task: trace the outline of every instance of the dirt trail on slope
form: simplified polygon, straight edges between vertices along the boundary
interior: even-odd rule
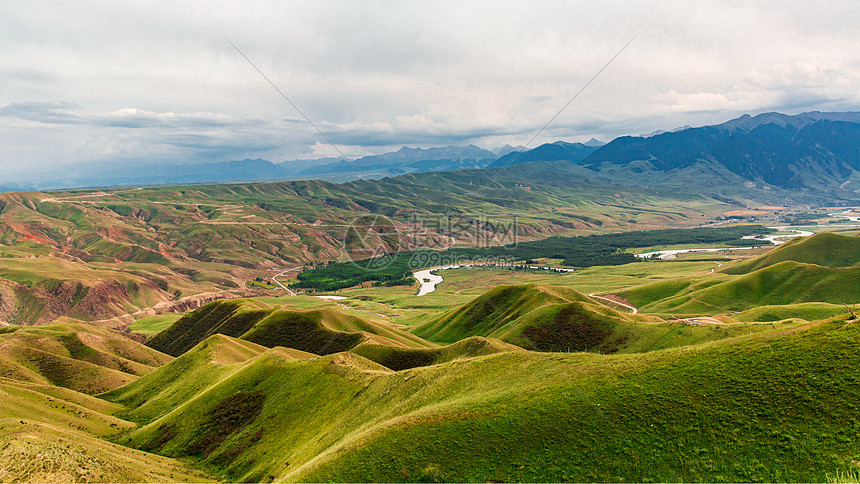
[[[722,325],[726,323],[712,317],[694,317],[692,318],[687,318],[680,320],[688,324],[709,325]]]
[[[610,305],[618,305],[631,310],[631,314],[637,314],[639,309],[634,306],[628,301],[624,299],[619,296],[612,294],[603,295],[589,294],[588,297],[601,300],[606,301],[610,303]]]

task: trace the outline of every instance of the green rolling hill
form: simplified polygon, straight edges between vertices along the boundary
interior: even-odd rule
[[[63,322],[54,324],[31,327],[8,326],[0,328],[0,377],[44,385],[53,385],[89,394],[95,394],[116,388],[132,381],[171,360],[171,357],[112,332],[79,322]]]
[[[97,438],[88,433],[55,425],[17,419],[0,419],[0,462],[16,464],[0,468],[0,479],[4,482],[211,482],[212,478],[191,468],[185,463],[169,458],[132,449]]]
[[[412,332],[426,339],[444,343],[452,343],[471,336],[490,336],[504,326],[538,308],[547,305],[589,300],[586,296],[574,290],[562,287],[534,285],[508,285],[498,286],[472,301],[415,328]]]
[[[230,481],[400,481],[423,480],[468,481],[609,481],[824,480],[827,475],[848,468],[857,450],[856,434],[860,427],[854,411],[860,387],[851,355],[860,341],[860,327],[841,316],[815,325],[793,326],[681,348],[624,355],[569,354],[508,351],[394,372],[358,355],[343,353],[299,360],[278,349],[267,350],[241,363],[192,397],[177,396],[161,402],[170,412],[137,420],[141,426],[119,442],[173,457],[200,459],[200,465]],[[151,372],[134,385],[169,386],[170,373]],[[204,357],[196,365],[210,366]],[[112,394],[121,402],[122,390]]]
[[[791,239],[761,257],[726,268],[724,272],[730,274],[744,274],[785,261],[792,261],[800,263],[817,265],[832,268],[843,268],[860,267],[860,236],[848,236],[824,232],[810,237]]]
[[[131,419],[153,419],[161,416],[169,411],[170,406],[163,403],[167,401],[184,401],[189,400],[236,369],[237,365],[267,350],[265,347],[246,341],[219,334],[215,334],[169,363],[155,370],[157,377],[144,380],[139,380],[101,396],[122,403],[126,409],[122,415]],[[316,355],[306,355],[311,358]]]
[[[382,365],[391,370],[397,371],[424,366],[429,366],[472,357],[514,351],[525,351],[520,347],[492,338],[486,338],[474,336],[464,339],[452,344],[436,348],[407,348],[371,343],[362,343],[351,350],[352,353],[359,355]]]
[[[714,340],[769,329],[757,324],[736,324],[720,326],[696,325],[665,321],[660,318],[646,315],[623,313],[602,304],[572,289],[557,286],[529,284],[521,285],[499,286],[463,305],[416,327],[413,331],[428,340],[438,343],[448,343],[470,337],[480,336],[494,338],[529,350],[562,352],[573,351],[586,351],[604,353],[618,353],[641,352]]]
[[[126,408],[99,398],[96,393],[124,385],[173,359],[121,335],[90,325],[68,322],[36,327],[7,326],[0,329],[0,462],[0,482],[199,482],[212,479],[177,460],[132,449],[113,443],[108,440],[135,428],[136,424],[116,416]]]
[[[697,315],[754,310],[761,306],[795,306],[795,316],[811,320],[820,319],[821,314],[813,307],[799,305],[805,303],[824,303],[832,305],[854,304],[860,302],[860,294],[857,289],[860,278],[860,237],[823,233],[810,237],[791,241],[758,258],[727,267],[720,273],[653,283],[631,288],[620,293],[643,311],[666,315]]]
[[[148,346],[177,357],[210,336],[220,334],[235,337],[269,347],[282,346],[318,354],[327,354],[345,351],[367,341],[402,347],[425,347],[431,345],[419,338],[395,327],[369,321],[329,308],[309,310],[281,309],[253,300],[228,300],[212,302],[186,315],[147,342]]]

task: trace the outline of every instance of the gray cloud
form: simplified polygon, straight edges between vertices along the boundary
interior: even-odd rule
[[[73,103],[65,102],[22,102],[18,103],[11,103],[0,108],[0,116],[16,118],[25,120],[51,124],[70,124],[83,122],[83,120],[76,112],[81,107]]]
[[[488,147],[526,142],[636,33],[636,41],[535,141],[583,140],[718,122],[748,112],[859,109],[860,53],[857,49],[860,5],[850,2],[761,1],[757,3],[710,1],[511,2],[249,2],[171,2],[164,0],[134,4],[85,0],[65,4],[37,1],[7,5],[0,20],[0,79],[5,79],[0,104],[0,170],[11,172],[90,161],[120,163],[124,160],[219,161],[221,156],[265,157],[274,161],[334,153],[293,109],[223,38],[227,36],[349,156],[358,156],[405,144],[425,146],[470,143]]]

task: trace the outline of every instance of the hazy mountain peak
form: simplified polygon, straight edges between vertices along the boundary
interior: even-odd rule
[[[524,150],[525,147],[521,145],[517,145],[516,147],[506,144],[504,146],[492,151],[494,151],[498,156],[503,156],[509,153],[517,151]]]

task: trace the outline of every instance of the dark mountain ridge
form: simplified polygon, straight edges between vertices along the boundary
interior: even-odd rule
[[[813,112],[794,115],[771,112],[752,116],[747,114],[718,125],[687,128],[645,136],[621,136],[604,145],[593,139],[586,144],[558,141],[527,150],[506,146],[494,152],[471,145],[422,149],[405,147],[394,152],[362,157],[351,162],[335,158],[296,160],[275,163],[260,159],[192,164],[139,165],[135,167],[98,165],[70,167],[59,176],[52,174],[50,178],[0,186],[5,191],[103,186],[152,185],[305,179],[323,179],[335,182],[345,182],[363,177],[378,179],[413,173],[507,168],[515,176],[551,183],[562,178],[579,180],[583,184],[594,183],[651,189],[690,189],[733,197],[743,190],[748,198],[751,190],[774,190],[751,198],[772,198],[776,190],[786,191],[781,197],[811,196],[846,201],[860,198],[853,187],[860,184],[860,112]]]
[[[581,143],[570,143],[562,141],[558,141],[541,145],[531,150],[521,151],[514,151],[500,157],[487,166],[490,168],[505,167],[510,165],[534,161],[551,161],[564,160],[579,163],[601,146],[592,143],[597,140],[591,140],[589,145]]]
[[[530,162],[542,164],[564,160],[583,168],[601,180],[615,184],[657,187],[702,186],[704,190],[717,190],[720,186],[743,185],[808,193],[840,199],[857,199],[857,193],[845,188],[854,177],[860,180],[860,112],[824,113],[818,111],[793,115],[766,113],[755,116],[745,115],[718,125],[689,128],[645,137],[621,136],[581,158],[564,150],[579,144],[556,142],[523,152],[514,160],[513,153],[499,159],[491,167]],[[543,172],[535,167],[523,167],[513,173]],[[570,170],[570,176],[589,177],[578,170]]]

